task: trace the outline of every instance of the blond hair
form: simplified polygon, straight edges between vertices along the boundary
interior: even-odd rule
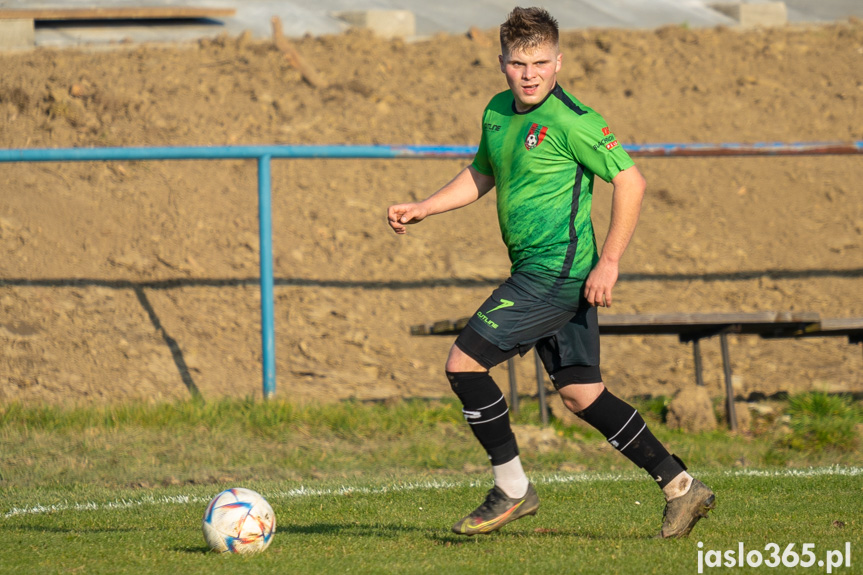
[[[524,8],[516,7],[509,14],[506,21],[500,26],[500,40],[502,53],[507,56],[512,50],[530,51],[550,43],[557,49],[559,45],[559,29],[557,20],[548,13],[545,9],[536,7]]]

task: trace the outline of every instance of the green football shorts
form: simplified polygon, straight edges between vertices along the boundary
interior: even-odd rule
[[[542,300],[514,282],[510,277],[482,304],[459,335],[455,343],[463,352],[488,369],[518,354],[523,355],[535,347],[556,388],[575,383],[594,383],[602,381],[600,369],[600,348],[597,310],[582,297],[576,312],[565,310]]]

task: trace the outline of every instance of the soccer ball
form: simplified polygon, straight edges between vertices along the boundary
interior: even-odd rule
[[[253,490],[242,488],[232,488],[219,493],[209,504],[203,516],[203,532],[206,542],[213,551],[246,554],[264,551],[271,542],[276,526],[275,516],[271,507],[263,497]]]

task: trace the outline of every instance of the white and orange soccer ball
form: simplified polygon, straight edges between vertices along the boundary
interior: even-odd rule
[[[209,504],[203,516],[203,532],[206,542],[213,551],[222,553],[226,552],[244,554],[260,552],[266,549],[271,542],[276,528],[275,514],[267,501],[255,491],[243,488],[232,488],[219,493]]]

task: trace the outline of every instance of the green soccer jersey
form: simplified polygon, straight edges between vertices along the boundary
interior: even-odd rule
[[[496,95],[485,108],[481,141],[472,165],[479,173],[494,177],[497,190],[497,206],[500,229],[511,260],[513,279],[542,298],[565,309],[576,309],[584,280],[599,258],[590,215],[594,174],[608,182],[621,171],[634,165],[601,116],[581,103],[557,85],[543,102],[523,113],[515,111],[513,95],[509,90]]]

